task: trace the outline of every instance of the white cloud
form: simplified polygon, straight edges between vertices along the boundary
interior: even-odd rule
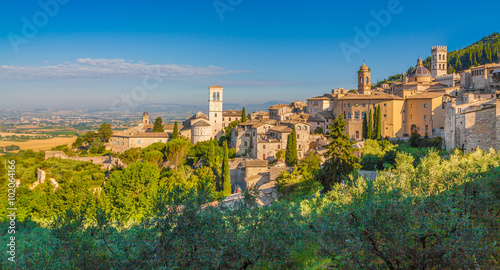
[[[247,73],[251,71],[239,70],[228,70],[221,67],[212,66],[204,67],[197,67],[188,65],[166,64],[149,64],[142,62],[135,63],[127,61],[123,59],[97,59],[83,58],[71,63],[65,62],[64,64],[50,65],[33,67],[31,66],[12,66],[4,65],[0,66],[0,78],[13,79],[53,79],[76,78],[130,78],[141,77],[147,75],[152,75],[169,78],[191,78],[222,75],[241,73]]]

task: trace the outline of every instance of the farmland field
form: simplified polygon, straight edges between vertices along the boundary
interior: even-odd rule
[[[50,139],[42,140],[29,140],[25,142],[2,141],[0,141],[0,147],[3,147],[11,145],[17,145],[23,150],[29,150],[27,149],[36,150],[49,150],[54,147],[59,145],[66,144],[71,145],[74,141],[78,137],[74,136],[72,137],[58,137]]]

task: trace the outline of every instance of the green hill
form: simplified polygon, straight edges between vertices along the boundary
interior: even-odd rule
[[[500,59],[500,34],[497,32],[487,36],[476,42],[464,48],[448,52],[448,73],[456,72],[487,63],[498,62]],[[402,74],[397,74],[381,81],[373,87],[379,86],[382,83],[389,83],[399,81],[403,78]],[[431,70],[431,58],[429,55],[423,62],[424,66]],[[408,71],[408,72],[412,70],[412,66]]]

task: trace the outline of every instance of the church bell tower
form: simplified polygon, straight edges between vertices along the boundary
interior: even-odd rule
[[[209,120],[212,125],[213,129],[213,137],[220,135],[223,130],[222,124],[223,112],[223,87],[216,85],[209,87]]]

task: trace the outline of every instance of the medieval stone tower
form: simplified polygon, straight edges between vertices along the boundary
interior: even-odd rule
[[[142,124],[145,124],[146,125],[150,124],[149,116],[147,112],[144,112],[143,115],[142,120]]]
[[[447,75],[447,46],[433,46],[431,52],[431,61],[432,77],[435,78],[442,76]]]
[[[222,130],[223,106],[223,87],[216,85],[209,87],[209,120],[213,128],[213,136],[216,137],[220,134]]]
[[[371,94],[371,85],[372,87],[371,80],[371,72],[369,68],[363,62],[363,64],[358,72],[358,93],[361,94]]]

